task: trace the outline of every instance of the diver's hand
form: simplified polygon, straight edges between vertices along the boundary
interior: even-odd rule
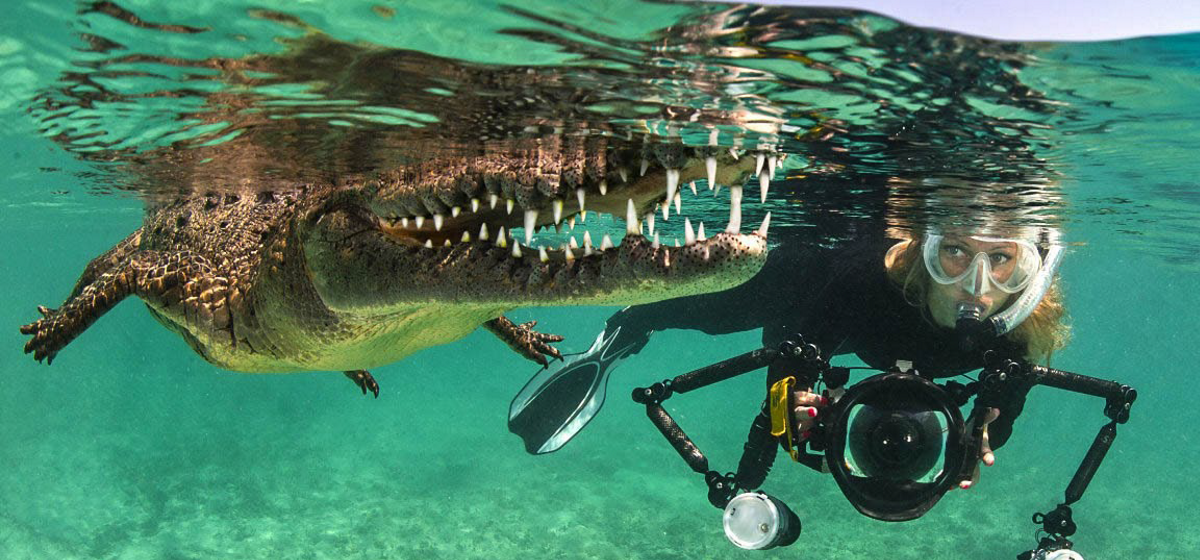
[[[827,397],[814,393],[809,390],[800,390],[792,393],[792,403],[793,416],[795,420],[794,433],[798,434],[797,441],[804,441],[808,439],[811,433],[811,429],[815,426],[823,408],[829,405]]]
[[[993,422],[999,417],[1000,413],[998,408],[992,407],[988,408],[982,420],[983,426],[979,456],[980,463],[987,466],[992,466],[995,460],[993,451],[989,444],[988,425]],[[976,463],[974,471],[971,480],[961,481],[959,487],[963,489],[969,489],[979,480],[981,471],[979,463]]]

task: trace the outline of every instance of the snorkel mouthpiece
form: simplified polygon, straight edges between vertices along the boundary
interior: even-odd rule
[[[981,323],[986,309],[982,304],[974,302],[959,302],[956,307],[956,329],[962,328],[964,322]]]
[[[957,304],[956,313],[955,334],[963,351],[972,351],[977,348],[981,338],[986,334],[987,326],[983,320],[986,309],[982,304],[971,302],[961,302]]]

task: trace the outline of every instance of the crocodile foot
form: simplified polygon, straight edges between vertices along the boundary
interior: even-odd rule
[[[26,343],[23,351],[27,354],[33,353],[35,359],[40,362],[44,360],[48,363],[52,363],[57,353],[73,339],[75,334],[70,326],[76,322],[52,309],[40,305],[38,311],[43,317],[38,320],[20,327],[21,334],[33,336]]]
[[[538,321],[530,321],[517,326],[504,316],[484,323],[486,327],[515,351],[523,356],[544,366],[548,364],[547,356],[562,360],[561,353],[550,343],[562,341],[563,337],[559,335],[540,333],[533,330]]]
[[[378,399],[379,393],[379,385],[368,370],[355,370],[345,371],[344,374],[356,384],[361,390],[364,395],[369,391]]]

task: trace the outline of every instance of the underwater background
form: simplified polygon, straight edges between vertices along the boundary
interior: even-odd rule
[[[1194,158],[1200,135],[1200,34],[1089,43],[997,43],[915,28],[862,12],[627,2],[452,3],[433,8],[397,3],[206,2],[11,2],[0,30],[0,170],[0,505],[0,558],[728,558],[1010,558],[1034,545],[1032,513],[1052,509],[1105,418],[1099,400],[1036,387],[1010,440],[973,490],[951,492],[922,519],[894,525],[858,515],[829,478],[779,460],[765,488],[791,505],[805,525],[797,545],[767,552],[744,552],[727,543],[704,488],[627,395],[629,390],[758,347],[758,332],[716,337],[688,331],[666,331],[614,373],[604,411],[569,445],[550,455],[531,457],[505,426],[509,401],[537,369],[484,331],[374,371],[381,398],[364,398],[341,374],[244,375],[211,367],[133,301],[117,306],[46,367],[23,353],[18,326],[34,319],[37,305],[57,306],[88,262],[140,225],[143,197],[163,194],[173,185],[155,150],[199,151],[239,142],[237,119],[209,128],[193,118],[207,95],[239,92],[188,63],[285,52],[290,39],[318,34],[349,45],[403,49],[495,70],[520,64],[610,93],[613,121],[648,119],[672,97],[696,97],[671,71],[710,64],[728,79],[723,94],[787,123],[778,144],[793,156],[766,204],[746,203],[748,224],[773,211],[773,235],[821,244],[921,221],[904,213],[919,201],[982,197],[988,206],[1028,191],[1037,218],[1061,227],[1072,248],[1060,270],[1074,335],[1052,366],[1133,385],[1140,399],[1075,513],[1077,549],[1090,559],[1193,559],[1200,551],[1196,530],[1196,350],[1200,345],[1200,199]],[[747,376],[670,401],[671,411],[718,470],[732,470],[762,397],[760,377]],[[390,112],[354,106],[329,116],[312,108],[342,92],[331,74],[291,90],[277,83],[261,87],[293,103],[260,103],[257,114],[283,106],[326,136],[337,127],[372,135],[435,127],[436,100]],[[520,308],[507,316],[565,336],[563,351],[584,351],[616,307]],[[879,186],[878,176],[946,177],[913,193]],[[954,184],[976,180],[1005,186],[1001,197],[954,189]],[[321,156],[302,133],[297,139],[295,162]],[[188,35],[164,24],[207,30]]]

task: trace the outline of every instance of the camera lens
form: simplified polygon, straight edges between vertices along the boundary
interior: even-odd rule
[[[848,444],[854,461],[864,476],[897,480],[914,481],[929,478],[931,469],[937,464],[943,449],[943,437],[942,428],[935,414],[929,411],[881,410],[868,406],[864,406],[853,418],[850,426]]]
[[[957,481],[956,474],[964,471],[973,456],[966,426],[954,397],[937,384],[914,373],[894,371],[870,377],[850,387],[827,414],[824,424],[826,463],[835,481],[858,511],[872,518],[888,521],[907,521],[924,515]]]

